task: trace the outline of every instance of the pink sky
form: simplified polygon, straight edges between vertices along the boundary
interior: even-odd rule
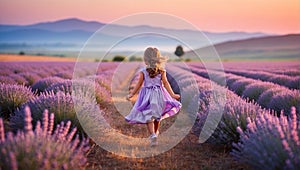
[[[107,23],[122,17],[136,13],[145,12],[162,12],[177,16],[186,20],[198,27],[201,30],[219,32],[236,31],[261,32],[282,34],[293,33],[300,33],[300,0],[170,0],[172,1],[164,0],[0,0],[0,24],[29,24],[46,21],[52,21],[69,18],[77,18],[90,21],[92,20]]]

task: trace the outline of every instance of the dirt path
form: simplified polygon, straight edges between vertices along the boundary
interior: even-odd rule
[[[229,154],[223,146],[206,143],[202,144],[197,143],[197,137],[190,133],[177,145],[168,151],[158,155],[146,158],[129,158],[120,156],[109,152],[96,145],[93,146],[88,155],[88,162],[87,169],[247,169],[247,167],[235,161]],[[111,105],[110,114],[105,116],[110,123],[110,125],[120,133],[130,136],[147,138],[149,135],[145,125],[131,125],[126,122],[121,114]],[[162,133],[172,125],[176,117],[163,120],[161,128]],[[144,147],[147,149],[152,149],[147,146]],[[114,143],[113,139],[108,139]],[[122,141],[123,145],[127,141]]]

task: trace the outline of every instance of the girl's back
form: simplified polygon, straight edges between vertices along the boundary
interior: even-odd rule
[[[145,68],[143,70],[142,68],[143,75],[144,73],[144,87],[159,86],[161,86],[162,82],[161,84],[161,74],[156,75],[154,78],[152,78],[150,77],[148,72],[147,72]]]

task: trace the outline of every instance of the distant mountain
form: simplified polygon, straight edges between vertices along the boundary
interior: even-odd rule
[[[107,25],[99,22],[91,21],[85,21],[74,18],[51,22],[46,22],[29,25],[0,25],[0,43],[9,42],[14,42],[14,43],[31,41],[33,39],[42,43],[48,43],[49,39],[52,43],[53,39],[57,42],[73,41],[73,43],[82,44],[96,31],[101,28]],[[171,33],[176,35],[180,35],[180,37],[183,41],[188,42],[194,45],[199,47],[207,45],[208,41],[206,37],[213,43],[217,43],[232,40],[244,39],[248,38],[257,37],[267,36],[269,34],[261,33],[233,32],[223,33],[203,32],[192,30],[184,30],[165,28],[156,27],[148,26],[132,26],[115,25],[109,24],[108,30],[102,32],[108,36],[114,36],[114,37],[134,34],[134,33],[143,31],[146,32],[153,32],[160,33],[163,35],[167,35]],[[181,42],[177,42],[178,45]]]
[[[238,40],[225,42],[214,45],[215,50],[216,50],[222,59],[246,59],[244,58],[251,59],[274,59],[278,58],[285,59],[300,59],[300,34],[288,34],[290,35],[272,36],[246,39],[244,40]],[[209,59],[209,52],[211,52],[212,47],[203,47],[186,53],[185,57],[190,58],[196,58],[194,51],[196,52],[206,59]]]
[[[89,32],[94,32],[106,24],[104,24],[99,22],[91,21],[85,21],[74,18],[69,18],[71,19],[67,19],[51,22],[45,22],[29,25],[22,26],[14,25],[0,25],[0,31],[10,31],[34,29],[51,31],[58,32],[65,32],[69,31],[78,30]]]

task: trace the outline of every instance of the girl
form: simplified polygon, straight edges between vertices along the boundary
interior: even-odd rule
[[[162,67],[167,58],[161,56],[159,50],[155,48],[150,47],[145,50],[144,55],[144,60],[146,67],[141,70],[139,74],[139,78],[138,82],[132,92],[127,96],[127,100],[130,100],[137,92],[143,84],[144,84],[139,93],[139,95],[130,113],[125,118],[129,123],[134,124],[147,124],[147,127],[150,134],[150,145],[153,146],[157,145],[157,138],[159,131],[160,121],[165,118],[175,115],[181,107],[181,103],[176,100],[180,100],[180,95],[174,93],[167,79],[166,74],[166,70]]]

